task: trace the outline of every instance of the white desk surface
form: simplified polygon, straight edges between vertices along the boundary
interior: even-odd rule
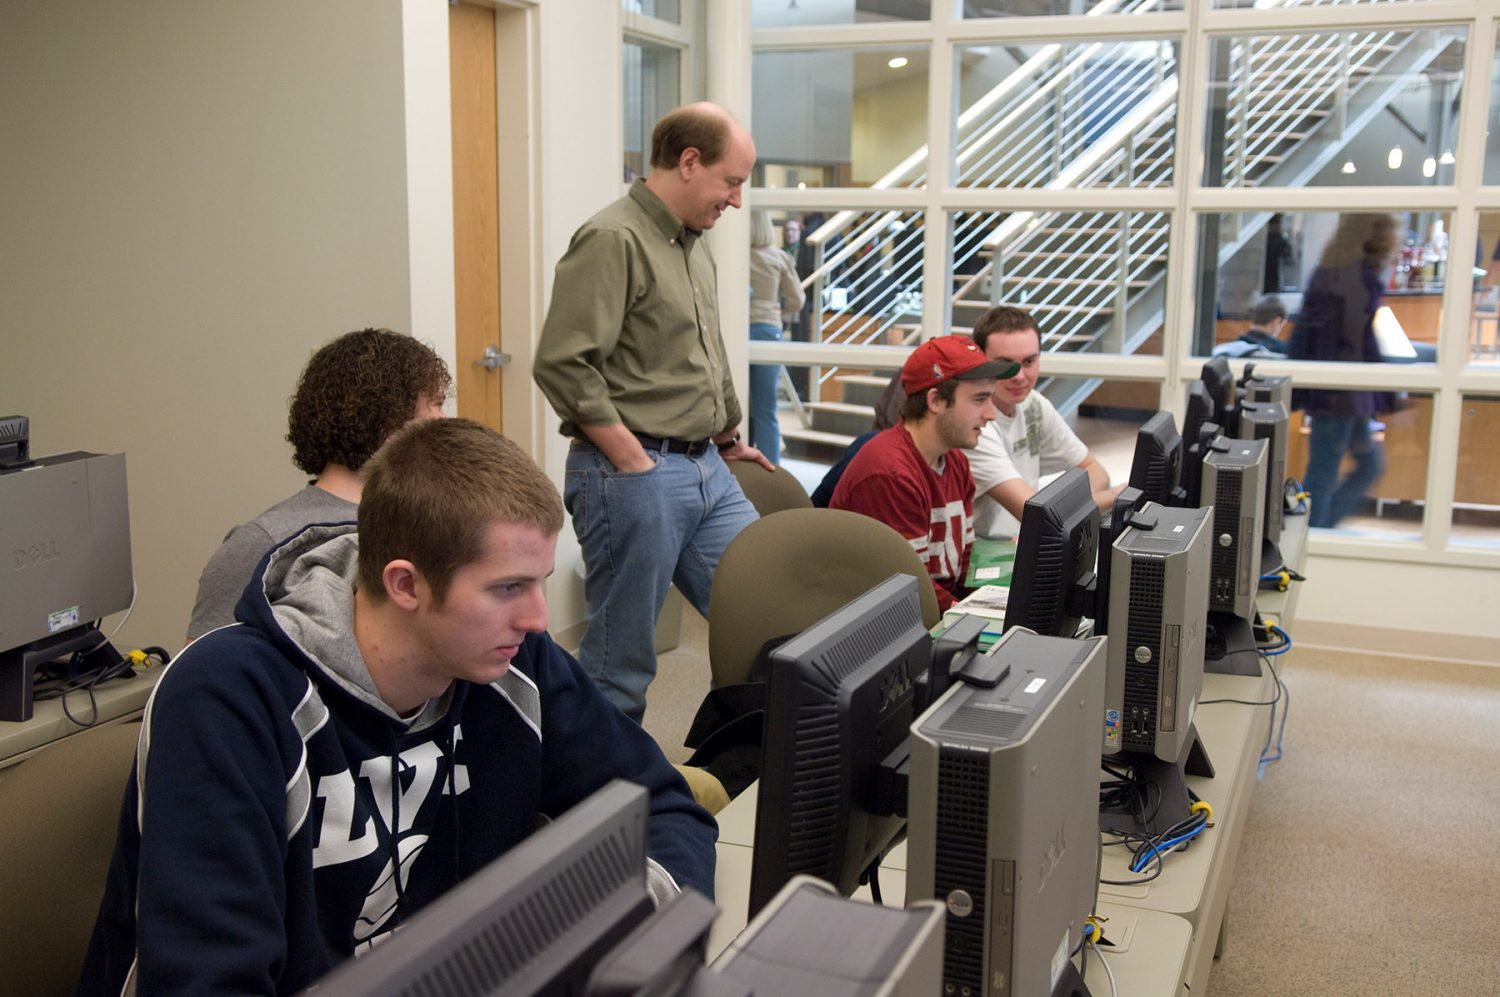
[[[32,720],[25,722],[0,722],[0,768],[19,762],[32,753],[56,741],[86,729],[74,723],[64,714],[61,700],[53,699],[35,702]],[[99,686],[94,693],[98,711],[97,725],[127,721],[139,718],[162,670],[160,666],[140,671],[133,678],[108,682]],[[68,696],[68,708],[76,718],[86,720],[94,715],[87,693],[80,691]]]

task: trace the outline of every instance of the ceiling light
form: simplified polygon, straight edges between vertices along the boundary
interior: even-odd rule
[[[909,64],[909,59],[904,56],[895,56],[888,60],[887,66],[892,69],[898,69],[903,68]]]
[[[798,182],[797,187],[800,190],[804,190],[808,188],[806,182]]]
[[[1445,149],[1439,158],[1439,162],[1444,165],[1453,165],[1456,160],[1454,155],[1451,149]]]
[[[1403,151],[1399,144],[1393,146],[1388,155],[1388,168],[1395,171],[1401,167],[1403,159]]]
[[[1346,160],[1346,161],[1341,168],[1341,173],[1346,174],[1353,174],[1357,172],[1356,168],[1352,160]]]
[[[1429,156],[1424,159],[1422,166],[1422,175],[1426,178],[1430,178],[1434,177],[1436,172],[1437,162],[1434,157]]]

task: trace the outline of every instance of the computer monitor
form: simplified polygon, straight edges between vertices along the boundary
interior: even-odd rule
[[[1185,447],[1197,444],[1202,426],[1209,423],[1222,424],[1218,423],[1215,400],[1208,385],[1199,378],[1189,383],[1186,390],[1185,412],[1181,435]]]
[[[898,573],[781,645],[770,654],[763,744],[757,802],[749,909],[751,918],[796,874],[810,875],[830,883],[844,895],[850,895],[904,830],[904,800],[891,800],[882,776],[882,762],[905,746],[908,730],[916,715],[917,683],[929,666],[933,644],[922,618],[916,578]]]
[[[1138,431],[1128,485],[1139,490],[1144,500],[1168,505],[1172,495],[1179,485],[1182,444],[1183,439],[1170,412],[1160,411],[1145,422]]]
[[[460,997],[505,993],[581,994],[596,963],[655,909],[647,883],[648,797],[644,788],[616,779],[439,898],[379,944],[330,973],[315,988],[319,997],[428,992]]]
[[[947,907],[943,990],[944,994],[1029,995],[1057,993],[1054,983],[1067,968],[1096,900],[1099,865],[1098,799],[1107,642],[1115,638],[1061,639],[1012,628],[987,655],[992,681],[986,686],[957,683],[914,724],[911,742],[907,902],[936,899]]]
[[[1028,499],[1024,505],[1004,623],[1005,631],[1020,626],[1044,635],[1072,637],[1093,606],[1100,515],[1086,471],[1073,467]]]
[[[1217,356],[1204,363],[1201,369],[1200,379],[1205,385],[1213,404],[1212,421],[1222,426],[1232,425],[1230,418],[1236,407],[1236,396],[1237,386],[1226,356]]]
[[[121,658],[97,626],[103,616],[128,609],[133,597],[133,582],[125,454],[71,452],[29,460],[0,471],[0,550],[4,550],[9,569],[0,573],[0,721],[27,721],[33,717],[33,673],[40,664],[76,653],[84,656],[84,669],[121,664]]]

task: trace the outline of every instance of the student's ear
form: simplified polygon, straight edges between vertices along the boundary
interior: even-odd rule
[[[930,414],[941,414],[947,406],[943,400],[939,388],[934,387],[928,389],[926,396],[927,409]]]
[[[402,559],[396,559],[387,563],[382,572],[382,581],[388,599],[399,608],[409,611],[415,611],[421,603],[421,592],[426,588],[413,562]]]

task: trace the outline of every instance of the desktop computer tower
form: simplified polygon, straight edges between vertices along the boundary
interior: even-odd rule
[[[1265,507],[1263,540],[1273,544],[1279,543],[1284,520],[1284,506],[1283,491],[1286,478],[1286,465],[1290,423],[1286,407],[1280,402],[1253,403],[1243,402],[1239,408],[1239,438],[1267,441],[1267,469],[1265,484]]]
[[[1241,383],[1244,400],[1254,403],[1265,403],[1280,402],[1289,412],[1291,408],[1292,378],[1288,376],[1276,376],[1255,374]]]
[[[1052,992],[1096,899],[1099,858],[1098,791],[1107,643],[1114,638],[1064,639],[1013,628],[987,656],[1005,672],[991,688],[956,682],[911,727],[908,802],[908,902],[936,899],[948,908],[944,947],[944,993],[1018,997]]]
[[[1165,762],[1177,762],[1193,737],[1192,721],[1202,681],[1211,564],[1210,543],[1212,509],[1166,507],[1147,502],[1117,537],[1111,559],[1110,622],[1105,697],[1104,754],[1134,753],[1154,756]]]
[[[1226,613],[1244,620],[1252,618],[1259,581],[1266,488],[1268,440],[1248,440],[1220,438],[1203,460],[1201,497],[1204,505],[1212,504],[1210,612]]]

